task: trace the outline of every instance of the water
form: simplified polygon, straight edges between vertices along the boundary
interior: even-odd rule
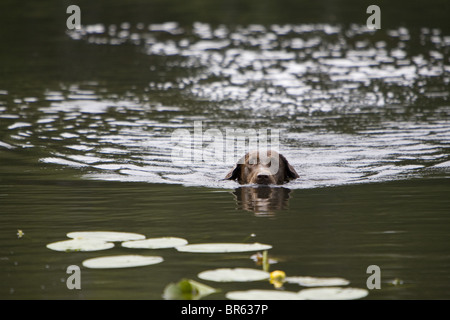
[[[49,251],[44,245],[64,238],[71,231],[106,230],[144,233],[147,237],[180,236],[192,243],[256,241],[273,245],[271,253],[279,262],[271,268],[283,270],[289,275],[346,277],[354,287],[366,288],[367,266],[375,264],[382,269],[382,289],[369,292],[368,299],[426,299],[449,298],[449,227],[450,107],[448,102],[450,74],[450,32],[444,18],[422,19],[420,25],[407,23],[417,12],[406,14],[405,23],[396,23],[386,15],[387,25],[376,32],[343,17],[324,19],[321,14],[297,23],[290,15],[277,21],[269,15],[248,21],[205,18],[200,12],[193,21],[177,14],[177,9],[161,8],[164,19],[148,19],[141,14],[117,15],[122,4],[112,1],[113,9],[103,20],[95,14],[96,6],[82,5],[83,29],[72,32],[48,22],[32,28],[41,17],[51,17],[50,21],[65,22],[66,17],[44,2],[41,11],[19,23],[3,18],[18,34],[1,31],[14,50],[2,55],[3,75],[0,84],[0,143],[1,297],[9,299],[73,298],[80,299],[116,298],[160,299],[165,286],[208,269],[224,267],[256,267],[249,254],[223,255],[193,255],[164,249],[155,254],[164,256],[164,264],[134,270],[82,271],[82,291],[69,291],[65,284],[67,266],[98,255],[130,253],[119,246],[107,253],[61,253]],[[301,176],[282,187],[268,188],[241,187],[235,182],[222,180],[247,146],[233,146],[231,157],[215,153],[235,140],[237,129],[246,133],[278,132],[278,147]],[[270,284],[210,284],[223,290],[211,298],[223,298],[226,291],[239,289],[270,288]],[[219,130],[221,139],[217,149],[193,148],[209,145],[207,130]],[[181,146],[174,133],[181,129],[186,143]],[[185,150],[184,157],[174,157],[174,150]],[[26,11],[14,10],[15,16],[22,17]],[[299,290],[299,286],[287,285],[286,290]],[[180,5],[179,12],[193,10]],[[17,235],[19,229],[26,233],[22,238]]]

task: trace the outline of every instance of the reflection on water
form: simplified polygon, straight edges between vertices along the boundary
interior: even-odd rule
[[[98,3],[83,6],[83,23],[89,23],[79,31],[64,33],[65,8],[44,0],[1,11],[8,27],[0,30],[5,47],[1,54],[0,103],[0,229],[1,298],[160,299],[166,285],[210,268],[256,267],[247,255],[186,256],[170,250],[161,251],[165,263],[150,269],[98,271],[82,270],[82,290],[76,292],[66,289],[66,267],[94,257],[88,253],[58,254],[44,247],[71,231],[108,230],[142,233],[149,237],[180,236],[192,243],[229,242],[256,241],[273,245],[269,254],[278,260],[276,267],[289,275],[340,276],[350,279],[352,286],[365,287],[367,266],[377,264],[382,270],[382,290],[372,290],[367,298],[448,298],[449,252],[448,178],[450,173],[449,34],[416,21],[420,14],[401,7],[406,26],[369,31],[360,25],[349,24],[357,18],[339,14],[336,5],[308,19],[309,11],[286,13],[285,3],[273,2],[277,13],[257,2],[251,15],[230,3],[224,10],[231,16],[240,11],[237,20],[219,19],[223,24],[188,21],[192,12],[197,19],[211,14],[201,9],[209,0],[178,7],[158,1],[161,10],[150,10],[155,1],[108,2],[108,11]],[[172,162],[173,131],[184,128],[192,134],[192,143],[206,147],[209,143],[194,133],[194,122],[202,122],[202,132],[211,129],[280,130],[280,149],[301,177],[281,187],[251,187],[221,180],[236,161]],[[255,20],[264,24],[235,25],[226,21],[253,21],[262,12],[296,24],[272,24],[271,17]],[[254,283],[221,284],[222,293],[215,298],[224,298],[227,291],[253,288]],[[119,22],[128,15],[145,18],[145,23]],[[179,18],[179,22],[155,22],[155,16]],[[344,24],[308,24],[303,21],[338,21]],[[401,26],[384,10],[385,21]],[[208,150],[194,150],[194,156],[210,155]],[[437,5],[423,5],[440,11],[444,0]],[[341,11],[358,12],[350,4]],[[304,1],[310,6],[322,6],[321,2]],[[235,157],[241,157],[247,150],[238,149]],[[390,286],[396,278],[405,285]],[[257,283],[260,288],[268,289],[269,283]],[[121,253],[123,249],[117,246],[112,254]],[[433,16],[419,20],[432,23]],[[300,290],[292,284],[286,290]]]
[[[276,212],[287,208],[289,196],[291,190],[286,188],[280,187],[257,186],[255,187],[242,187],[235,189],[233,193],[236,199],[239,208],[247,211],[254,212],[258,216],[273,216]]]
[[[222,25],[216,27],[198,22],[186,28],[181,27],[176,23],[171,22],[159,25],[134,25],[126,24],[105,26],[99,25],[86,26],[82,30],[68,33],[73,39],[86,41],[93,44],[118,45],[131,43],[140,46],[145,54],[167,58],[165,67],[171,70],[180,69],[197,70],[162,83],[154,82],[149,83],[150,88],[166,89],[177,88],[197,98],[213,101],[232,101],[234,110],[237,101],[242,103],[241,107],[284,115],[336,110],[340,108],[365,105],[380,106],[396,103],[411,104],[424,95],[430,97],[448,97],[445,84],[449,83],[450,66],[447,62],[450,36],[444,35],[437,29],[422,28],[419,33],[412,34],[407,28],[374,32],[363,26],[353,25],[348,28],[324,24],[314,25],[251,25],[232,28]],[[428,81],[437,77],[441,80],[441,85],[425,90]]]
[[[5,134],[0,143],[1,148],[38,148],[43,150],[40,162],[81,168],[84,177],[104,180],[139,181],[225,188],[237,187],[233,182],[222,182],[221,178],[232,163],[223,158],[190,164],[173,162],[172,153],[175,143],[171,136],[176,129],[183,128],[193,133],[194,121],[202,121],[203,130],[216,129],[223,133],[228,129],[280,129],[280,149],[289,159],[301,177],[288,185],[292,189],[418,177],[437,172],[445,176],[450,163],[448,151],[450,140],[448,89],[450,78],[449,50],[450,37],[437,29],[409,30],[403,27],[391,30],[368,31],[364,26],[352,25],[347,28],[325,24],[218,26],[197,22],[190,26],[182,26],[175,22],[148,25],[124,23],[113,25],[94,24],[68,33],[71,39],[93,46],[136,46],[139,50],[135,55],[152,57],[152,63],[146,65],[150,80],[144,88],[136,87],[120,94],[95,81],[66,84],[47,89],[39,96],[16,96],[5,90],[0,91],[0,116]],[[203,159],[208,151],[194,150],[194,156]],[[239,159],[247,150],[238,148],[235,157]],[[193,142],[207,147],[206,141],[201,137]],[[177,96],[177,103],[171,103],[171,96]]]

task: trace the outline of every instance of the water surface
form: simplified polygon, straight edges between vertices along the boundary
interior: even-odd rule
[[[61,253],[48,250],[45,244],[63,239],[71,231],[108,230],[142,233],[149,237],[168,236],[185,237],[190,243],[213,242],[259,242],[274,245],[270,253],[280,262],[272,267],[293,276],[346,277],[354,287],[366,288],[367,266],[377,264],[382,270],[382,290],[371,290],[368,299],[447,299],[450,280],[449,214],[450,121],[449,89],[450,75],[450,34],[444,18],[437,12],[434,19],[411,9],[397,23],[387,9],[382,30],[368,31],[362,18],[312,9],[309,17],[303,9],[302,22],[279,8],[266,7],[258,18],[248,8],[236,19],[198,13],[190,18],[178,13],[194,10],[183,6],[168,8],[161,4],[135,4],[135,12],[115,0],[103,18],[95,5],[81,4],[83,19],[82,30],[66,31],[64,17],[44,1],[39,11],[12,10],[12,15],[22,18],[23,24],[4,16],[12,29],[1,33],[11,50],[2,53],[0,88],[0,141],[1,297],[9,299],[105,298],[134,299],[160,299],[165,286],[182,278],[195,278],[200,271],[223,267],[257,267],[248,254],[224,255],[194,255],[167,249],[156,252],[165,258],[164,264],[133,270],[82,270],[82,291],[70,291],[65,284],[67,266],[98,255],[93,253]],[[266,188],[242,187],[235,182],[221,180],[246,151],[247,145],[235,145],[229,158],[208,148],[208,129],[222,133],[222,149],[237,137],[226,133],[278,133],[275,146],[297,170],[301,177],[281,187]],[[219,300],[231,289],[271,288],[268,283],[219,285],[223,292],[210,297]],[[189,144],[180,146],[179,129],[187,130]],[[142,12],[150,12],[157,5],[162,15],[146,17]],[[99,255],[130,253],[118,247]],[[174,157],[174,150],[188,151],[187,158]],[[299,286],[289,285],[286,290],[299,290]],[[346,12],[355,12],[356,8],[349,5]],[[26,234],[19,239],[18,228]],[[233,5],[223,12],[234,12]]]

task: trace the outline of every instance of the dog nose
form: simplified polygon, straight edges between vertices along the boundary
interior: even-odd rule
[[[258,174],[256,178],[256,183],[261,184],[270,184],[270,176],[267,174]]]

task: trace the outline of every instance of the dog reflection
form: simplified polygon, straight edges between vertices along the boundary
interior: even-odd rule
[[[258,186],[256,187],[241,187],[236,189],[233,193],[235,195],[239,209],[253,212],[257,215],[273,215],[277,211],[282,210],[287,208],[290,190],[290,189],[280,187]]]

